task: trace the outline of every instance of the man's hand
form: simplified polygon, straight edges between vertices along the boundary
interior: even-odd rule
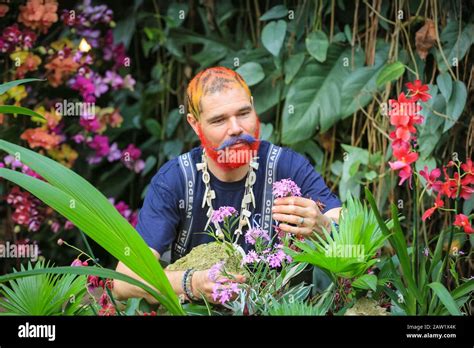
[[[212,303],[218,303],[218,301],[215,301],[212,296],[214,286],[219,286],[226,287],[225,282],[224,284],[218,283],[209,276],[209,270],[205,270],[201,271],[197,271],[193,274],[191,287],[194,296],[201,299],[204,294],[206,300]],[[233,275],[232,282],[242,283],[246,281],[245,276],[241,275]],[[218,279],[222,279],[223,277],[219,275]]]
[[[331,229],[331,219],[321,213],[321,212],[315,201],[307,198],[299,197],[285,197],[283,198],[279,198],[274,201],[273,212],[273,218],[280,222],[279,227],[283,232],[290,233],[308,238],[312,236],[314,231],[322,235],[323,227],[328,231]],[[296,226],[289,225],[289,223],[296,225]]]

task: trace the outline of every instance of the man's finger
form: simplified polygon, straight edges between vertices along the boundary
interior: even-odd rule
[[[285,197],[274,200],[274,205],[294,205],[304,207],[309,207],[313,205],[314,205],[314,201],[310,199],[301,197],[293,196],[289,197]]]
[[[305,236],[307,236],[311,234],[313,232],[307,228],[302,228],[293,226],[286,224],[279,224],[278,228],[279,227],[283,232],[290,233],[292,233],[296,235]]]
[[[235,282],[242,283],[246,282],[246,277],[244,275],[238,274],[233,274],[231,280]]]
[[[295,215],[300,217],[304,217],[308,215],[308,208],[299,206],[297,205],[276,205],[278,206],[273,206],[272,210],[273,214],[277,213],[282,214]]]
[[[309,219],[305,219],[303,225],[299,224],[301,223],[301,216],[294,215],[290,214],[286,214],[276,213],[277,214],[273,214],[273,218],[276,220],[280,222],[284,222],[294,224],[299,226],[303,226],[308,224],[309,223],[310,223]]]

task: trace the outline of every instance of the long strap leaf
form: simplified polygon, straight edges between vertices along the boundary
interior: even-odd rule
[[[459,309],[455,301],[449,292],[444,286],[444,285],[438,282],[434,282],[430,284],[428,284],[429,287],[433,289],[436,294],[451,315],[462,315],[462,313]]]
[[[86,180],[68,168],[50,159],[35,152],[0,139],[0,148],[11,154],[19,155],[21,162],[27,165],[53,185],[73,197],[76,201],[80,201],[91,211],[97,214],[110,228],[110,233],[116,234],[123,242],[128,244],[127,250],[131,252],[136,252],[139,259],[145,261],[140,267],[142,274],[147,274],[144,279],[152,283],[156,283],[165,277],[164,273],[161,268],[157,269],[154,265],[158,263],[156,259],[149,249],[144,247],[145,243],[132,226],[120,214],[105,196],[104,196]],[[160,291],[165,292],[169,292],[173,290],[170,285],[165,283]],[[135,267],[132,263],[130,269],[136,271]],[[135,248],[131,248],[132,244]],[[178,300],[176,296],[176,304]]]
[[[146,281],[157,288],[160,292],[166,296],[166,301],[162,304],[167,307],[170,312],[174,314],[182,314],[184,313],[178,299],[160,265],[149,249],[133,228],[129,235],[137,234],[139,242],[132,245],[125,243],[115,234],[110,232],[110,227],[106,225],[102,219],[92,212],[79,199],[74,205],[74,209],[70,207],[71,196],[57,188],[47,183],[24,174],[7,169],[0,169],[0,176],[12,181],[28,190],[47,204],[69,219],[107,250],[115,257],[120,260]],[[154,267],[156,271],[154,278],[143,271],[143,266],[148,262],[155,263]],[[133,251],[140,247],[150,254],[151,258],[140,259]],[[164,274],[161,278],[155,275],[160,271]],[[129,248],[130,254],[124,253],[124,248]]]

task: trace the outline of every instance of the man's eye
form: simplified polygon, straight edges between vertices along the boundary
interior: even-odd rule
[[[245,116],[249,115],[249,112],[246,112],[239,114],[239,116]]]
[[[223,119],[217,119],[219,120],[215,120],[211,123],[214,124],[218,124],[223,122]]]

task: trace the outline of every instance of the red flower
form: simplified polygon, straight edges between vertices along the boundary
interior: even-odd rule
[[[405,84],[407,88],[408,88],[411,93],[411,98],[412,96],[413,101],[422,100],[420,101],[424,102],[428,101],[431,97],[431,95],[426,92],[430,89],[427,85],[423,85],[421,81],[419,80],[415,80],[414,83],[409,82]]]
[[[103,308],[107,307],[109,303],[109,297],[106,291],[104,291],[98,301],[99,305]]]
[[[447,175],[446,167],[443,167],[444,176],[446,180],[446,181],[442,183],[440,192],[445,195],[449,198],[455,198],[457,194],[458,187],[459,181],[457,175],[457,173],[455,173],[455,178],[450,178],[448,174]]]
[[[440,188],[441,190],[441,184],[443,184],[439,181],[435,181],[441,174],[441,172],[439,168],[435,168],[430,172],[428,172],[428,167],[424,165],[424,169],[419,172],[422,177],[427,181],[427,188],[429,189],[433,187],[434,191],[439,191]]]
[[[405,151],[405,149],[395,149],[394,152],[394,157],[398,160],[394,162],[389,162],[389,164],[392,170],[397,170],[405,168],[418,159],[418,153],[414,152]]]
[[[442,199],[441,201],[440,194],[438,194],[437,198],[436,198],[434,206],[431,208],[430,208],[423,214],[422,219],[424,221],[428,218],[439,208],[443,207],[444,205],[444,203]]]
[[[410,164],[414,162],[418,159],[418,153],[414,152],[410,152],[409,147],[405,146],[393,149],[393,154],[397,161],[393,162],[388,162],[392,170],[401,170],[399,174],[401,179],[398,185],[402,185],[404,181],[410,178],[411,180],[412,170]]]
[[[454,224],[453,225],[463,228],[465,232],[469,234],[474,232],[474,230],[470,224],[469,220],[467,216],[463,214],[459,214],[457,215],[456,215]]]
[[[465,164],[461,164],[461,168],[467,173],[474,174],[474,170],[473,163],[471,159],[468,159]]]
[[[466,200],[468,200],[474,191],[474,188],[468,186],[470,183],[470,178],[467,176],[461,180],[461,188],[460,197],[461,197]]]
[[[466,163],[461,165],[461,169],[464,171],[466,176],[463,180],[463,185],[465,185],[474,184],[474,170],[473,163],[471,159],[468,159]]]
[[[116,313],[116,311],[113,305],[112,304],[108,304],[108,305],[100,310],[99,309],[98,315],[101,316],[114,316]]]

